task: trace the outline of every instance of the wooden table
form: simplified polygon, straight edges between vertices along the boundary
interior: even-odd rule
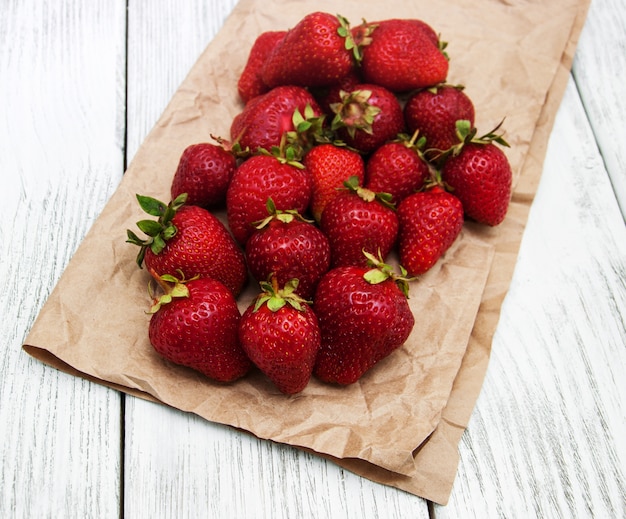
[[[29,357],[20,349],[26,334],[77,247],[118,184],[126,166],[193,63],[231,11],[236,0],[190,1],[75,1],[3,0],[0,22],[0,151],[1,335],[0,368],[0,517],[41,518],[272,517],[382,517],[626,517],[626,225],[626,4],[621,0],[593,0],[577,52],[573,70],[550,140],[542,178],[523,239],[516,270],[493,343],[492,358],[480,398],[460,445],[460,466],[449,505],[442,507],[352,474],[316,456],[270,442],[64,374]]]

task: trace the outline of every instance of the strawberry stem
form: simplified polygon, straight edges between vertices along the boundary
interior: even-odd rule
[[[299,296],[296,292],[299,283],[298,279],[293,279],[287,282],[281,290],[276,277],[273,272],[269,277],[267,281],[263,281],[259,283],[261,289],[261,293],[257,297],[254,304],[254,312],[258,311],[264,303],[273,312],[278,311],[287,304],[299,311],[304,311],[303,305],[312,303]]]
[[[189,297],[189,290],[186,284],[188,280],[184,280],[184,275],[180,272],[182,278],[176,278],[175,276],[167,274],[160,276],[151,269],[152,278],[148,286],[148,292],[153,302],[148,314],[155,314],[163,305],[168,304],[175,298]],[[163,295],[156,296],[152,288],[152,281],[155,281],[163,291]]]
[[[402,265],[399,265],[400,274],[396,273],[391,265],[385,263],[379,250],[377,257],[363,249],[363,253],[367,259],[369,264],[372,268],[365,273],[363,277],[369,284],[378,284],[390,279],[394,281],[405,297],[409,298],[409,283],[417,278],[408,278],[408,273]]]

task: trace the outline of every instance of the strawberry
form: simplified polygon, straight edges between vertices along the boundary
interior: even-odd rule
[[[287,33],[266,59],[261,73],[262,81],[271,87],[282,85],[297,85],[311,87],[329,86],[336,83],[348,74],[354,66],[355,50],[349,27],[349,22],[343,17],[323,12],[314,12],[305,16],[292,28]]]
[[[220,145],[209,143],[199,143],[188,146],[183,152],[181,156],[171,184],[171,196],[173,200],[183,193],[187,193],[187,204],[200,206],[209,209],[223,205],[226,196],[226,192],[232,176],[236,168],[236,157]]]
[[[315,128],[322,125],[323,119],[319,119],[323,114],[314,97],[309,91],[299,86],[288,85],[274,88],[267,92],[254,98],[246,104],[242,111],[237,114],[231,123],[230,134],[232,141],[238,144],[242,150],[248,149],[252,152],[256,152],[259,148],[270,152],[273,146],[281,146],[285,139],[285,135],[297,131],[298,122],[305,122],[304,127],[308,130],[311,125]]]
[[[441,172],[444,181],[461,201],[466,217],[475,221],[492,226],[500,224],[505,218],[511,197],[512,179],[512,171],[506,155],[495,143],[508,147],[507,142],[493,131],[479,138],[475,137],[476,128],[469,130],[465,120],[457,125],[461,141],[445,159]]]
[[[364,47],[361,64],[364,81],[383,86],[397,94],[421,88],[434,86],[445,81],[448,73],[449,62],[443,51],[445,44],[438,41],[434,42],[432,36],[434,31],[424,21],[407,19],[389,19],[370,24],[372,28],[370,44]]]
[[[335,115],[330,105],[341,102],[341,95],[342,91],[351,92],[354,88],[354,87],[363,82],[360,76],[358,69],[353,69],[349,74],[331,86],[311,89],[320,107],[326,115],[334,117]]]
[[[331,266],[336,267],[348,265],[356,265],[365,266],[368,262],[362,251],[380,255],[384,260],[395,245],[399,224],[393,204],[389,204],[387,194],[378,194],[364,188],[358,184],[358,179],[352,177],[344,183],[346,189],[328,202],[322,214],[320,225],[322,230],[327,237],[331,248]]]
[[[330,247],[326,237],[319,228],[295,210],[281,211],[276,209],[271,198],[267,202],[268,217],[257,225],[257,229],[246,243],[246,255],[250,272],[257,281],[266,281],[272,274],[281,287],[294,278],[299,282],[297,291],[300,296],[306,299],[311,299],[319,278],[330,268]]]
[[[346,385],[356,382],[369,370],[403,344],[413,329],[415,321],[407,300],[408,294],[408,279],[393,273],[390,267],[377,260],[376,267],[346,266],[332,269],[320,279],[314,299],[313,309],[318,318],[322,338],[313,373],[321,381]]]
[[[429,270],[449,248],[460,233],[464,223],[463,206],[458,198],[445,190],[442,186],[436,185],[423,191],[414,193],[403,200],[396,209],[399,222],[398,249],[400,263],[410,275],[415,276],[422,274]]]
[[[407,128],[411,132],[419,131],[420,136],[426,138],[427,155],[440,154],[459,142],[456,131],[456,123],[460,120],[467,120],[472,127],[474,125],[475,111],[471,99],[466,95],[462,86],[440,85],[432,88],[421,90],[411,95],[404,107],[404,115]]]
[[[221,282],[237,297],[247,279],[247,269],[243,252],[225,226],[219,219],[207,210],[198,206],[185,205],[186,195],[182,194],[167,205],[151,197],[136,195],[141,208],[150,215],[158,217],[158,220],[142,220],[136,223],[140,230],[148,236],[142,240],[133,231],[127,230],[128,242],[139,246],[140,250],[137,256],[137,263],[141,268],[144,264],[150,273],[175,276],[181,272],[188,279],[196,276],[213,278]]]
[[[389,90],[379,85],[361,83],[353,87],[350,92],[341,91],[341,102],[332,104],[331,108],[336,114],[332,121],[331,130],[335,131],[338,137],[350,146],[365,154],[372,152],[385,142],[396,137],[404,128],[404,120],[402,108],[396,95]]]
[[[238,80],[237,86],[239,96],[244,103],[257,96],[265,93],[271,89],[262,81],[261,72],[264,64],[267,57],[278,43],[284,38],[286,31],[266,31],[257,36],[250,50],[249,55],[243,70]]]
[[[309,205],[312,191],[312,181],[309,173],[300,163],[272,155],[260,154],[251,157],[242,162],[236,170],[229,186],[226,199],[227,219],[231,231],[237,242],[243,246],[255,230],[254,224],[267,216],[266,203],[270,197],[278,210],[295,210],[301,213],[305,212]]]
[[[240,378],[247,374],[251,367],[251,363],[240,344],[238,334],[240,315],[236,300],[231,291],[219,281],[209,278],[196,278],[188,281],[180,280],[173,276],[165,275],[157,278],[165,293],[155,300],[150,312],[149,339],[155,350],[163,357],[173,363],[189,367],[217,381],[224,382],[231,382]]]
[[[330,143],[314,146],[305,156],[303,162],[312,179],[312,197],[310,207],[313,218],[318,222],[327,203],[339,193],[338,189],[343,187],[343,183],[351,177],[356,177],[361,184],[364,179],[364,160],[358,152],[344,147],[340,147]]]
[[[365,172],[365,187],[375,192],[384,192],[391,195],[391,201],[397,205],[406,197],[422,188],[423,184],[429,176],[429,164],[423,157],[421,149],[423,139],[417,140],[418,134],[414,133],[412,137],[402,134],[396,139],[383,144],[373,152],[366,163]]]
[[[239,336],[241,344],[249,358],[271,381],[281,393],[291,395],[301,392],[309,383],[321,339],[317,318],[307,302],[296,294],[297,282],[290,282],[281,289],[274,278],[271,283],[265,282],[260,284],[262,291],[253,303],[248,306],[242,316],[239,328]]]

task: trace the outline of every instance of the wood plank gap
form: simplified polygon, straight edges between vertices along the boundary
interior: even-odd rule
[[[128,86],[129,38],[129,0],[126,0],[125,5],[125,38],[124,61],[124,104],[123,108],[124,112],[124,123],[123,146],[122,152],[123,160],[123,172],[125,172],[128,166],[128,155],[127,151],[128,147]]]
[[[606,160],[602,136],[597,130],[594,120],[593,113],[587,102],[584,90],[579,83],[577,75],[577,69],[573,67],[571,75],[574,84],[578,93],[578,96],[582,105],[588,125],[593,135],[600,159],[607,173],[610,185],[617,204],[619,206],[625,225],[626,223],[626,201],[621,201],[619,194],[619,189],[611,172],[610,164]]]
[[[125,4],[124,23],[124,84],[123,113],[124,128],[123,129],[122,154],[122,160],[123,174],[125,173],[129,163],[128,156],[128,97],[129,43],[129,4],[130,0],[126,0]],[[123,393],[120,394],[120,435],[119,442],[120,448],[119,452],[120,460],[119,487],[119,515],[120,519],[125,518],[125,485],[126,463],[126,402],[127,396]]]
[[[125,419],[126,411],[126,395],[121,392],[120,409],[120,463],[119,486],[119,515],[120,519],[124,519],[125,515],[125,484],[126,462],[125,449],[126,425]]]

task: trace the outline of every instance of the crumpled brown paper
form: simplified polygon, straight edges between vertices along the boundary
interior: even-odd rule
[[[60,369],[137,396],[158,401],[220,423],[246,430],[258,436],[313,451],[363,476],[445,505],[448,499],[458,466],[457,446],[480,391],[501,304],[508,289],[527,215],[541,172],[548,137],[561,98],[589,0],[562,0],[559,4],[525,0],[449,0],[368,2],[361,0],[318,0],[314,9],[345,15],[353,24],[389,18],[419,18],[431,24],[447,43],[450,59],[449,83],[463,83],[476,108],[479,134],[493,129],[502,119],[511,148],[506,150],[514,172],[514,194],[506,221],[495,229],[467,222],[457,242],[431,271],[412,284],[410,301],[417,323],[407,343],[350,387],[334,387],[313,380],[300,395],[282,396],[259,372],[231,385],[217,384],[188,369],[168,363],[155,353],[147,340],[148,274],[135,265],[136,248],[125,242],[125,231],[143,217],[135,199],[136,192],[168,200],[171,179],[182,151],[189,144],[211,140],[211,134],[226,136],[233,116],[241,110],[235,85],[255,36],[267,29],[288,29],[311,9],[309,4],[284,0],[242,0],[193,68],[138,151],[120,185],[75,254],[38,317],[23,347],[28,353]],[[253,283],[241,297],[240,305],[243,310],[256,292]],[[94,294],[87,311],[84,294]]]

